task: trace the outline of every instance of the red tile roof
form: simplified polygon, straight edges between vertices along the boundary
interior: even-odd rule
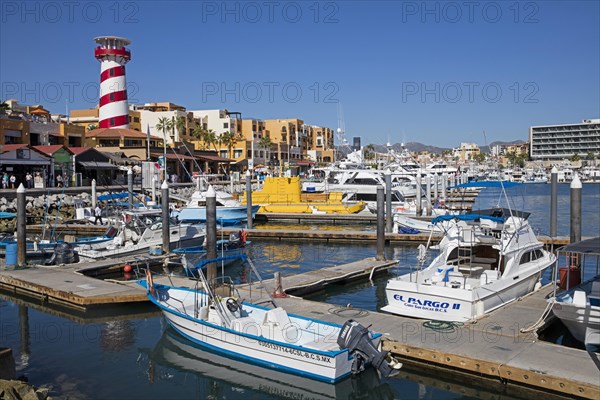
[[[28,145],[26,144],[3,144],[5,145],[0,145],[0,152],[3,153],[16,150],[24,147],[28,147]]]
[[[178,160],[176,159],[192,160],[196,158],[188,155],[180,154],[167,153],[167,160]],[[153,156],[157,157],[161,157],[165,154],[156,152],[154,152],[149,153]]]
[[[198,158],[203,159],[208,161],[219,162],[233,162],[234,160],[228,158],[224,158],[219,156],[207,155],[199,155]]]
[[[78,155],[92,149],[92,147],[70,147],[68,148],[73,154]]]
[[[86,138],[94,137],[101,138],[118,138],[122,137],[127,138],[134,138],[145,139],[147,138],[147,134],[134,130],[130,129],[114,128],[98,128],[100,129],[95,129],[86,133]],[[163,140],[160,138],[155,136],[151,136],[151,139],[158,140]]]
[[[47,155],[52,155],[56,152],[63,148],[66,148],[62,145],[41,145],[37,146],[32,146],[32,148],[37,150]],[[70,152],[69,148],[66,150]]]

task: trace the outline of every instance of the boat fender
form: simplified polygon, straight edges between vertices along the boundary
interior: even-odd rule
[[[146,275],[147,287],[148,290],[153,296],[155,293],[153,280],[152,273],[149,268],[146,271]]]
[[[245,230],[241,230],[240,232],[240,236],[242,245],[245,245],[247,237],[247,232]]]

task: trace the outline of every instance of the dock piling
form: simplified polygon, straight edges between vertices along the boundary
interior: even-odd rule
[[[216,193],[212,185],[209,185],[206,195],[206,240],[205,245],[207,253],[207,259],[213,259],[217,257],[216,247],[217,243],[216,220]],[[216,265],[214,262],[207,265],[207,278],[209,283],[213,283],[216,278]]]
[[[377,189],[377,246],[376,244],[377,250],[376,260],[381,261],[385,259],[384,253],[385,237],[384,212],[384,189],[382,186],[378,186]]]
[[[554,239],[557,235],[557,210],[558,172],[556,166],[553,166],[551,173],[551,189],[550,220],[550,236]]]
[[[133,172],[131,168],[129,168],[127,173],[128,185],[128,207],[130,210],[133,209]]]
[[[97,184],[95,179],[93,179],[91,183],[91,198],[92,210],[95,210],[97,201]]]
[[[161,186],[161,205],[162,227],[162,249],[163,253],[170,253],[170,233],[169,218],[170,214],[169,205],[169,186],[165,178]]]
[[[152,181],[152,201],[155,205],[156,203],[156,186],[157,181],[155,176],[153,176]]]
[[[446,174],[444,172],[441,177],[441,193],[440,197],[445,201],[447,197],[447,185],[448,179]]]
[[[438,174],[434,174],[433,177],[434,196],[434,201],[437,201],[439,197],[439,179]]]
[[[417,171],[416,178],[416,215],[419,216],[422,214],[422,203],[421,199],[422,195],[422,190],[421,183],[422,185],[421,178],[421,173]]]
[[[390,234],[393,230],[393,226],[392,203],[392,191],[391,174],[389,170],[385,173],[385,212],[386,232]]]
[[[427,201],[426,206],[426,212],[427,216],[431,216],[432,212],[431,190],[431,175],[428,174],[426,177],[426,197]]]
[[[26,262],[26,190],[21,182],[17,190],[17,265],[20,267],[24,266]]]
[[[573,243],[581,241],[581,220],[582,194],[581,196],[582,189],[582,185],[577,173],[575,175],[570,185],[570,242]]]
[[[252,178],[250,170],[248,169],[245,174],[247,207],[247,228],[249,229],[253,229],[252,212],[252,189],[251,178]]]

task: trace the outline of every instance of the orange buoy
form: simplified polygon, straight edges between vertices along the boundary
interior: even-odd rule
[[[132,272],[132,266],[128,264],[127,264],[123,267],[123,271],[126,273],[128,273]]]

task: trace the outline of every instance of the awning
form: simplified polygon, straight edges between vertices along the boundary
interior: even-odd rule
[[[86,168],[93,169],[118,169],[118,166],[115,165],[109,162],[101,161],[77,161],[77,163]]]
[[[567,252],[589,254],[600,254],[600,237],[597,237],[566,245],[560,248],[559,251],[563,252]]]
[[[196,157],[202,160],[215,162],[230,163],[236,161],[228,158],[224,158],[219,156],[207,155],[199,155]]]

